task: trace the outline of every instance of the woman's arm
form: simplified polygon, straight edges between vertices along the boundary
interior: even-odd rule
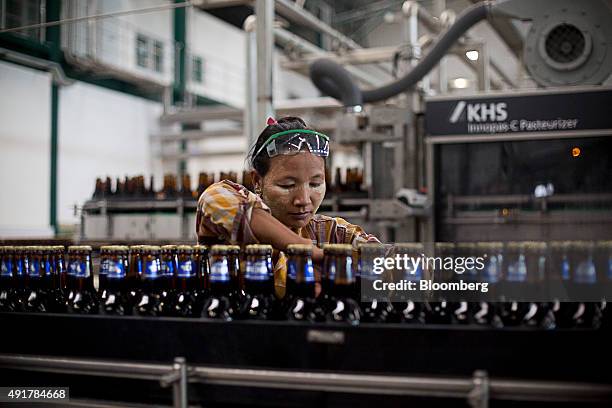
[[[199,198],[196,222],[196,228],[199,242],[206,243],[211,242],[224,242],[246,244],[261,242],[270,244],[277,250],[284,251],[289,244],[313,244],[309,239],[300,237],[271,215],[268,208],[259,197],[237,184],[226,180],[210,185]],[[318,262],[323,260],[323,251],[315,247],[313,251],[313,261]]]
[[[312,243],[309,239],[301,237],[294,232],[275,218],[269,213],[263,209],[255,208],[252,212],[250,225],[254,235],[261,242],[269,243],[276,249],[284,251],[289,244],[302,244],[311,245]],[[321,262],[323,258],[323,251],[319,248],[315,247],[313,250],[313,261],[317,262]]]

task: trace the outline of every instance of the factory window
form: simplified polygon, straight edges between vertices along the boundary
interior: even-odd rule
[[[149,65],[149,39],[145,36],[141,34],[138,34],[136,40],[136,53],[137,65],[141,67],[147,68]]]
[[[153,57],[154,67],[153,67],[156,72],[163,72],[164,51],[163,47],[163,43],[160,41],[155,40],[153,43]]]
[[[41,23],[41,0],[0,0],[0,29],[5,29]],[[40,29],[30,29],[14,32],[16,34],[33,38],[39,39],[41,31]]]
[[[193,56],[192,61],[192,78],[194,82],[202,83],[203,81],[203,61],[201,57],[197,56]]]

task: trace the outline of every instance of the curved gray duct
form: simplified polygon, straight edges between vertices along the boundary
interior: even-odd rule
[[[491,3],[485,2],[476,4],[467,9],[459,16],[454,24],[441,36],[428,54],[405,76],[391,83],[378,88],[362,91],[344,68],[331,60],[321,59],[314,62],[310,68],[310,76],[314,84],[320,91],[341,101],[347,107],[353,107],[360,106],[364,103],[380,101],[387,99],[407,90],[425,76],[439,61],[453,44],[471,27],[488,16],[491,11]]]
[[[361,106],[363,102],[362,92],[348,71],[340,65],[328,59],[319,59],[310,65],[310,75],[311,79],[317,88],[322,92],[339,100],[347,107]]]

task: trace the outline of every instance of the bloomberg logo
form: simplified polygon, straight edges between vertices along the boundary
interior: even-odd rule
[[[508,118],[507,109],[507,105],[505,102],[493,103],[468,103],[465,101],[459,101],[452,113],[449,119],[450,123],[456,123],[460,120],[464,121],[465,120],[469,123],[478,122],[499,122],[504,121]]]

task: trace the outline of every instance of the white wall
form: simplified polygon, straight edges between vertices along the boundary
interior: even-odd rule
[[[53,235],[49,226],[50,164],[50,128],[51,78],[48,74],[0,61],[0,190],[2,194],[0,201],[0,238],[13,237],[41,237]]]
[[[161,84],[171,85],[174,74],[174,57],[175,53],[173,37],[172,10],[164,10],[89,21],[79,22],[65,26],[63,30],[63,46],[78,57],[120,70],[127,74],[155,81]],[[97,14],[104,14],[120,11],[140,9],[169,4],[168,0],[69,0],[63,4],[63,16],[66,18]],[[162,72],[154,71],[152,66],[145,68],[138,66],[136,56],[136,39],[138,34],[144,35],[151,41],[155,40],[161,42],[164,48],[163,68]],[[152,44],[151,42],[149,58],[152,62]]]
[[[189,80],[187,86],[189,91],[232,106],[240,107],[244,106],[245,98],[245,64],[246,56],[244,31],[228,24],[207,13],[189,8],[187,15],[187,35],[188,51],[187,76]],[[191,82],[191,58],[194,54],[203,58],[203,83]]]
[[[110,176],[113,180],[117,177],[132,176],[144,173],[147,177],[155,170],[152,163],[149,136],[157,131],[157,122],[162,110],[161,104],[84,83],[77,83],[60,90],[59,130],[58,219],[60,224],[73,224],[80,220],[72,214],[74,205],[81,205],[90,198],[94,190],[96,177]]]
[[[192,92],[232,106],[243,107],[245,103],[246,69],[246,32],[226,23],[207,13],[198,10],[190,9],[188,13],[188,21],[187,25],[189,54],[188,69],[188,90]],[[277,57],[281,50],[277,48],[274,60],[274,99],[281,100],[297,97],[315,97],[319,95],[309,78],[289,71],[280,70]],[[198,55],[204,59],[204,80],[201,84],[191,81],[191,55]]]

